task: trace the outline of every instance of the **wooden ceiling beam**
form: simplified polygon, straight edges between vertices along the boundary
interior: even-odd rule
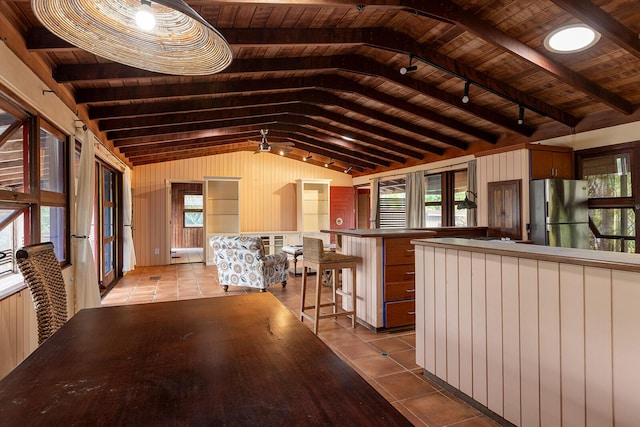
[[[116,131],[107,133],[108,138],[114,140],[114,144],[117,148],[123,145],[123,140],[130,139],[136,139],[145,137],[153,139],[165,134],[174,135],[184,132],[203,130],[210,130],[222,128],[232,128],[237,126],[254,125],[259,125],[271,128],[275,123],[289,123],[299,125],[313,125],[317,127],[321,127],[336,132],[341,132],[342,129],[308,118],[302,118],[288,114],[274,114],[266,116],[245,117],[219,121],[166,126],[153,128],[139,129],[124,131]],[[395,145],[389,144],[390,148],[400,153],[406,153],[412,157],[419,159],[423,157],[421,153]],[[381,141],[372,139],[362,134],[355,134],[359,142],[371,146],[382,145]],[[394,154],[381,151],[379,153],[381,157],[392,159],[397,162],[404,163],[405,159]],[[348,143],[341,141],[338,145],[344,146]]]
[[[79,89],[76,93],[77,103],[96,105],[119,102],[127,102],[145,100],[169,100],[187,96],[200,96],[205,97],[214,94],[238,94],[251,92],[255,93],[306,88],[322,88],[345,92],[355,93],[402,110],[408,111],[444,125],[468,133],[470,127],[448,117],[388,95],[344,77],[332,74],[309,77],[296,77],[252,80],[230,81],[214,81],[203,83],[104,88],[96,89]],[[518,125],[515,118],[506,117],[479,106],[472,108],[484,119],[526,136],[533,134],[534,129],[525,125]],[[416,82],[416,87],[421,84]]]
[[[144,145],[150,145],[168,142],[176,142],[190,140],[196,140],[200,139],[222,137],[225,135],[232,135],[238,132],[253,131],[258,134],[260,129],[266,126],[272,126],[275,122],[266,122],[262,123],[256,123],[245,125],[229,126],[215,129],[195,130],[184,132],[177,132],[168,134],[147,136],[120,140],[113,140],[114,147],[120,149],[124,147]]]
[[[254,105],[242,107],[200,112],[178,113],[171,115],[171,124],[180,124],[206,122],[236,118],[271,115],[287,113],[297,115],[323,117],[349,127],[415,148],[441,155],[444,150],[414,138],[410,138],[402,134],[390,131],[384,128],[347,117],[311,104],[301,103],[286,103],[277,105],[259,106]],[[134,119],[127,119],[104,121],[99,122],[101,131],[109,131],[131,129],[146,129],[165,125],[167,119],[165,115],[159,115]],[[463,150],[467,150],[468,146],[466,142],[426,129],[427,135],[422,135]]]
[[[306,103],[323,106],[332,105],[413,133],[422,136],[429,136],[431,129],[413,123],[342,98],[329,91],[303,88],[294,91],[276,92],[266,95],[232,95],[208,99],[195,99],[187,101],[173,101],[111,106],[96,106],[89,109],[90,118],[99,120],[101,128],[103,122],[114,122],[105,128],[111,130],[127,128],[128,124],[135,125],[140,117],[202,111],[211,111],[220,109],[258,105],[270,105],[290,103],[302,100]],[[488,132],[461,123],[453,129],[460,131],[465,130],[469,135],[493,144],[497,142],[498,137]],[[429,119],[423,114],[417,114],[410,112],[420,119]],[[131,122],[121,119],[137,118]]]
[[[552,75],[559,80],[577,89],[599,101],[627,115],[632,114],[634,110],[631,102],[597,84],[578,73],[546,56],[522,42],[511,37],[493,27],[490,23],[464,11],[461,7],[449,0],[441,0],[437,2],[420,2],[414,0],[410,1],[418,13],[437,19],[446,19],[472,33],[478,37],[501,48]]]

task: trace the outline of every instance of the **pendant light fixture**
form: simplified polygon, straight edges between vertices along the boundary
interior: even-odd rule
[[[231,47],[219,32],[182,0],[31,0],[32,10],[43,25],[50,31],[67,42],[106,59],[149,71],[177,75],[206,75],[223,71],[232,61]]]

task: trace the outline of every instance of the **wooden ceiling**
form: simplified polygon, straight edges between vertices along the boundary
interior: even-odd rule
[[[384,0],[362,3],[353,0],[243,1],[185,1],[222,33],[233,49],[234,59],[230,67],[217,75],[190,77],[155,74],[108,61],[67,44],[44,29],[31,12],[28,0],[0,1],[0,12],[21,38],[27,55],[47,70],[58,95],[67,93],[79,116],[90,120],[91,127],[134,166],[240,150],[257,150],[261,129],[268,129],[269,143],[294,143],[286,156],[300,161],[311,152],[310,163],[322,165],[332,158],[337,171],[352,166],[350,173],[357,176],[465,155],[500,146],[547,138],[639,119],[640,87],[640,7],[637,0],[473,0],[438,1]],[[561,26],[581,22],[590,25],[603,35],[594,48],[575,54],[553,54],[542,43],[549,32]],[[403,75],[398,71],[411,62],[418,70]],[[469,103],[462,103],[465,82],[469,82]],[[20,43],[7,43],[16,52]]]

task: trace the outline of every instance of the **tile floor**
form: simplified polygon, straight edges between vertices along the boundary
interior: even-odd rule
[[[422,369],[415,364],[415,332],[411,330],[392,333],[382,332],[376,333],[360,325],[355,330],[351,328],[349,319],[342,318],[338,320],[324,319],[320,323],[318,336],[338,355],[350,365],[416,426],[457,426],[461,427],[486,426],[498,426],[496,423],[426,379],[422,374]],[[215,267],[207,267],[201,264],[179,264],[155,267],[141,267],[127,274],[103,299],[102,305],[114,305],[144,303],[206,297],[222,297],[226,295],[218,283]],[[269,291],[297,316],[299,310],[300,278],[291,276],[286,289],[278,285],[270,287]],[[258,291],[250,288],[230,287],[227,296]],[[310,322],[304,321],[304,325],[311,326]],[[309,301],[314,296],[308,295]]]
[[[171,248],[171,264],[199,263],[204,262],[203,255],[203,248]]]

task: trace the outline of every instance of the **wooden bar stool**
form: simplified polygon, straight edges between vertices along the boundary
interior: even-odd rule
[[[356,328],[356,269],[357,257],[339,254],[332,252],[324,252],[322,239],[303,237],[303,262],[300,318],[301,322],[306,318],[313,322],[313,332],[317,335],[319,319],[352,315],[352,327]],[[305,306],[307,271],[308,267],[316,270],[316,292],[314,305]],[[331,270],[333,295],[332,302],[321,304],[322,276],[325,270]],[[346,291],[343,287],[337,288],[338,272],[344,269],[350,269],[352,274],[352,288],[350,292]],[[341,298],[350,297],[352,310],[339,309],[337,301],[338,294]],[[332,313],[326,314],[320,314],[320,307],[332,307]],[[313,310],[312,314],[304,311]]]

